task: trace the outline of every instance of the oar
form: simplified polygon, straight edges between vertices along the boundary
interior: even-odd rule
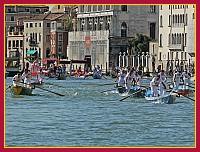
[[[51,93],[53,93],[60,96],[65,96],[65,95],[51,91],[38,86],[35,86],[35,87],[40,89],[43,90],[47,91]]]
[[[103,76],[106,80],[107,78],[103,75],[102,73],[102,78]]]
[[[128,98],[137,93],[141,92],[143,90],[140,90],[135,92],[131,94],[130,94],[123,98],[118,101],[122,101]]]
[[[185,97],[186,98],[191,99],[189,100],[195,101],[195,100],[187,96],[179,94],[178,92],[172,91],[172,92]]]
[[[59,87],[65,87],[60,85],[59,85],[46,82],[43,83],[47,84],[52,85]]]
[[[8,86],[6,89],[7,91],[10,87],[11,88],[12,85]]]

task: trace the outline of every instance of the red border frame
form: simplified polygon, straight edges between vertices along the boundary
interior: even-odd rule
[[[1,134],[0,147],[0,151],[2,152],[6,151],[11,152],[15,152],[17,151],[24,152],[41,151],[39,152],[60,151],[70,151],[68,152],[75,151],[79,152],[82,151],[90,152],[93,151],[98,152],[105,151],[103,152],[112,151],[138,151],[157,152],[161,152],[159,151],[165,152],[174,151],[172,152],[179,151],[183,152],[185,151],[189,152],[200,151],[199,148],[198,135],[199,131],[198,122],[196,122],[196,148],[153,148],[155,147],[149,148],[102,148],[104,147],[96,148],[4,148],[4,102],[5,97],[3,93],[5,93],[5,87],[0,87],[0,93],[1,91],[0,97],[2,100],[0,108],[1,115],[0,116],[1,124],[0,130]],[[133,1],[129,0],[123,1],[125,0],[119,0],[113,2],[112,0],[104,0],[99,2],[90,0],[71,0],[65,1],[61,0],[53,1],[54,0],[46,1],[32,0],[30,4],[64,4],[68,3],[75,4],[85,4],[83,3],[91,4],[95,3],[102,4],[125,4],[123,3],[132,4],[162,4],[160,3],[162,2],[158,0],[154,0],[153,2],[145,0],[137,0]],[[199,20],[200,16],[198,10],[200,9],[199,6],[200,1],[198,0],[180,0],[176,1],[172,0],[165,0],[161,3],[165,4],[196,4],[196,50],[200,49],[198,44],[199,36],[199,31],[198,27],[200,26]],[[10,1],[6,0],[0,2],[1,3],[0,7],[1,23],[4,23],[4,4],[27,4],[27,0],[23,0],[19,1],[15,0]],[[2,74],[0,76],[0,80],[1,86],[5,86],[4,77],[4,49],[1,50],[2,53],[0,63],[1,68],[0,69]],[[4,48],[4,24],[0,24],[1,31],[0,32],[1,40],[1,44],[2,48]],[[196,120],[198,120],[198,118],[199,104],[196,104]],[[200,52],[196,51],[196,61],[200,55]],[[196,67],[196,78],[199,74],[198,67]],[[200,96],[196,92],[196,103],[198,102],[197,100]],[[197,80],[196,82],[196,87],[199,88],[199,84]],[[197,89],[196,89],[197,92],[199,90]]]

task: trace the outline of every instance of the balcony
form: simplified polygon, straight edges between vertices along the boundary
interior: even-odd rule
[[[39,44],[35,41],[29,41],[29,46],[33,47],[37,47],[38,45]]]
[[[8,36],[23,36],[23,32],[13,31],[15,32],[8,32]]]
[[[181,51],[183,47],[183,45],[181,44],[170,44],[169,46],[169,50],[180,50]]]

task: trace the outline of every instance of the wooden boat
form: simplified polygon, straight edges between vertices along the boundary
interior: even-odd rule
[[[181,87],[180,85],[177,91],[176,90],[177,94],[185,96],[189,96],[187,97],[191,96],[194,96],[194,91],[188,88],[185,89],[183,86],[182,84]]]
[[[14,86],[10,88],[12,94],[15,95],[32,95],[32,89],[33,91],[32,87],[31,89],[26,87],[20,86]]]
[[[147,90],[145,97],[145,98],[148,102],[157,103],[155,102],[164,103],[170,104],[174,103],[174,102],[176,98],[176,94],[172,93],[171,93],[161,96],[152,97],[152,95],[151,90]]]
[[[143,98],[145,95],[146,89],[143,89],[138,86],[133,86],[131,87],[129,92],[127,92],[125,87],[118,87],[117,90],[118,88],[118,93],[122,96],[126,96],[132,94],[134,94],[130,97],[136,97]]]

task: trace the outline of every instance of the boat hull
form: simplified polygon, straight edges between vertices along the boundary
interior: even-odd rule
[[[141,90],[140,92],[140,88],[137,86],[133,86],[131,87],[129,92],[127,92],[125,87],[122,87],[118,88],[118,93],[123,96],[125,95],[125,96],[130,94],[134,94],[130,96],[133,97],[143,98],[145,95],[146,90]]]
[[[12,94],[15,95],[32,95],[32,89],[20,86],[14,86],[16,87],[11,87],[11,89],[10,89]]]

